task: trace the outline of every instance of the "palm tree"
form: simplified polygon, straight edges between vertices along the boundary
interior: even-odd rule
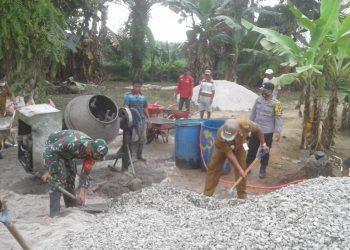
[[[116,0],[117,3],[123,2],[130,10],[130,14],[127,23],[129,34],[131,39],[132,53],[131,57],[132,65],[132,78],[142,80],[143,78],[142,67],[146,52],[147,47],[146,44],[146,38],[149,37],[149,34],[152,34],[148,26],[149,16],[150,10],[153,5],[162,1],[160,0]]]

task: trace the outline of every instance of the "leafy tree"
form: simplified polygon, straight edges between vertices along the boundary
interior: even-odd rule
[[[322,0],[320,8],[320,17],[316,20],[311,20],[304,15],[289,1],[290,9],[296,18],[299,25],[303,28],[308,30],[310,34],[309,41],[306,40],[295,42],[289,37],[281,34],[273,30],[258,27],[248,22],[244,22],[245,27],[249,28],[266,36],[261,42],[264,48],[271,51],[285,59],[286,63],[293,65],[297,65],[296,73],[284,74],[277,78],[277,84],[285,85],[290,83],[297,77],[301,79],[305,86],[306,91],[303,124],[303,132],[301,146],[303,148],[319,149],[325,146],[329,147],[330,143],[333,139],[332,125],[326,127],[326,131],[322,130],[323,126],[322,117],[322,99],[320,95],[324,89],[325,75],[323,71],[326,65],[334,70],[333,76],[334,82],[328,115],[333,111],[332,115],[334,116],[334,101],[337,95],[338,83],[339,80],[349,76],[348,66],[345,59],[349,54],[348,48],[344,44],[348,43],[349,20],[345,19],[343,23],[340,23],[339,18],[341,5],[339,0]],[[325,145],[321,144],[323,132],[325,133],[328,141]],[[334,124],[334,120],[329,119],[330,124]]]
[[[212,54],[210,43],[210,39],[216,30],[215,24],[219,21],[215,19],[216,11],[224,1],[206,0],[166,0],[165,4],[171,8],[174,12],[180,13],[183,18],[191,20],[191,29],[187,33],[187,41],[183,46],[184,54],[187,60],[187,65],[190,69],[196,82],[199,78],[200,79],[205,69],[213,67]]]
[[[67,0],[52,0],[55,6],[61,11],[67,23],[66,32],[67,39],[65,44],[68,49],[68,55],[65,67],[62,67],[58,73],[58,78],[63,79],[73,75],[76,80],[92,82],[97,83],[101,83],[102,79],[101,62],[102,64],[101,43],[105,43],[108,30],[106,26],[107,12],[107,8],[106,4],[112,0]]]
[[[42,81],[50,71],[53,75],[56,71],[56,68],[59,63],[63,63],[64,59],[64,41],[65,37],[63,32],[64,20],[61,14],[56,9],[49,0],[2,0],[0,11],[0,64],[4,71],[10,84],[17,83],[17,88],[29,91],[35,89],[41,90],[43,86]]]

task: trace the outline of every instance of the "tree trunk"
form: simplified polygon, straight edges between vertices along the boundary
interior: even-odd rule
[[[324,123],[324,129],[322,135],[322,145],[327,149],[329,149],[333,143],[336,128],[337,112],[338,100],[338,96],[339,80],[336,80],[333,86],[331,95],[329,99],[329,104],[328,109],[327,116]]]
[[[307,85],[305,88],[305,104],[303,114],[303,125],[301,145],[301,149],[306,149],[307,138],[310,130],[311,130],[311,124],[309,120],[310,118],[310,99],[311,87],[311,83],[307,83]]]

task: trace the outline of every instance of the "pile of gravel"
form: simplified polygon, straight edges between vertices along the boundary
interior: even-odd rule
[[[318,178],[271,193],[267,195],[242,201],[235,199],[221,200],[205,197],[199,194],[184,190],[179,190],[162,185],[156,185],[137,192],[126,194],[120,197],[107,213],[99,217],[97,222],[91,229],[79,234],[67,236],[65,249],[349,249],[350,243],[350,178]]]
[[[215,94],[212,105],[213,108],[217,108],[222,111],[250,111],[252,108],[256,99],[257,99],[258,95],[243,86],[236,83],[225,80],[214,80],[215,88]],[[197,102],[199,91],[200,86],[198,84],[193,90],[193,94],[192,101]]]

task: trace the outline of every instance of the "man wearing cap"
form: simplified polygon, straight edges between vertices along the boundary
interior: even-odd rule
[[[12,93],[11,89],[10,88],[6,83],[5,81],[5,77],[0,71],[0,118],[4,117],[6,113],[6,100],[8,97],[11,98],[12,101],[15,106],[17,105],[15,97]]]
[[[215,86],[211,75],[211,71],[209,70],[205,70],[205,76],[203,80],[202,80],[200,84],[200,88],[197,101],[199,105],[200,117],[202,119],[203,119],[205,111],[207,112],[207,118],[210,119],[210,117],[212,110],[212,104],[215,93]]]
[[[213,154],[211,158],[207,172],[204,193],[207,196],[212,196],[219,181],[222,168],[226,159],[229,161],[231,166],[233,166],[235,173],[235,180],[239,179],[240,175],[244,177],[242,181],[237,186],[237,197],[243,199],[247,197],[246,188],[246,176],[244,172],[246,168],[246,153],[243,146],[247,137],[250,132],[254,134],[259,138],[260,144],[263,149],[268,151],[269,149],[265,142],[263,133],[260,127],[255,123],[247,119],[227,119],[223,126],[219,128]]]
[[[83,132],[72,130],[62,130],[50,134],[46,142],[45,148],[43,153],[45,170],[41,177],[42,180],[46,182],[49,181],[50,187],[50,217],[58,216],[60,212],[60,201],[61,193],[57,190],[58,186],[62,187],[75,196],[75,179],[77,172],[75,159],[82,159],[84,160],[82,169],[79,178],[79,193],[76,201],[63,194],[66,207],[76,206],[76,203],[81,206],[85,204],[86,191],[89,186],[90,182],[89,174],[96,160],[102,160],[108,152],[108,147],[106,143],[103,139],[99,139],[93,140]]]
[[[258,97],[255,102],[251,112],[250,119],[260,125],[263,131],[266,144],[271,148],[274,134],[275,136],[275,141],[279,142],[281,134],[283,122],[282,117],[282,106],[281,102],[273,98],[273,93],[274,87],[273,83],[269,82],[265,82],[260,89],[263,96]],[[251,164],[254,160],[256,156],[259,145],[259,139],[253,133],[249,140],[248,148],[249,147],[247,158],[247,165]],[[259,174],[259,178],[266,178],[266,170],[268,163],[269,158],[269,154],[266,154],[261,160],[260,170]]]
[[[176,90],[175,97],[177,97],[177,95],[180,95],[179,106],[179,110],[182,110],[184,103],[186,107],[187,112],[188,111],[190,110],[190,101],[192,97],[193,93],[194,81],[192,77],[188,68],[184,68],[184,74],[180,75],[179,79],[178,80],[178,84]]]
[[[273,77],[273,73],[274,73],[272,69],[267,69],[265,72],[265,78],[263,80],[262,84],[266,82],[272,82],[275,86],[275,77]],[[282,86],[278,85],[274,88],[273,95],[273,99],[275,99],[279,100],[281,95],[281,87]]]

